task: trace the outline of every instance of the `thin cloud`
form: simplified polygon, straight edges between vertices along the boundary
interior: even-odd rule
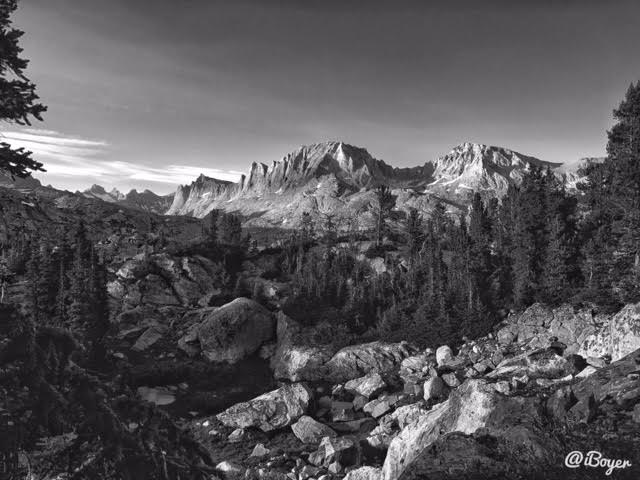
[[[228,181],[238,181],[241,172],[188,165],[169,165],[165,167],[155,167],[128,162],[108,160],[104,158],[109,152],[109,143],[105,141],[68,136],[52,130],[25,129],[21,131],[11,131],[0,134],[0,139],[16,148],[22,147],[32,152],[35,158],[43,162],[47,171],[44,177],[57,177],[80,180],[86,180],[87,185],[98,182],[112,185],[127,183],[148,182],[177,185],[190,183],[200,174]]]

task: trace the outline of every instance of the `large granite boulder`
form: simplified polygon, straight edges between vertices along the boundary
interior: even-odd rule
[[[217,419],[225,425],[234,428],[243,428],[254,427],[267,432],[290,426],[300,418],[307,413],[312,397],[310,390],[304,384],[294,383],[261,395],[249,401],[237,404],[217,415]]]
[[[206,309],[206,315],[197,330],[197,337],[203,354],[209,361],[234,363],[254,353],[265,343],[269,341],[274,337],[275,329],[275,322],[271,313],[255,301],[245,298],[239,298],[217,309]]]
[[[631,305],[627,305],[613,317],[610,323],[611,341],[611,347],[610,354],[613,361],[619,360],[639,348],[640,348],[640,303]]]
[[[371,372],[383,373],[397,371],[404,359],[417,353],[417,349],[406,342],[394,343],[388,343],[377,341],[373,342],[346,347],[338,351],[324,366],[324,377],[335,383],[341,383],[361,377]]]
[[[453,391],[448,400],[436,405],[412,423],[406,426],[390,444],[383,467],[383,479],[388,480],[396,480],[406,471],[410,470],[420,455],[442,435],[452,432],[461,432],[469,435],[483,428],[485,432],[516,428],[526,431],[529,426],[539,423],[542,409],[541,402],[535,397],[507,397],[497,392],[493,385],[484,380],[470,379]]]
[[[323,374],[321,368],[332,356],[335,350],[328,346],[315,346],[305,345],[303,327],[282,312],[277,313],[277,345],[275,353],[271,360],[271,366],[274,371],[274,378],[282,380],[287,380],[295,382],[302,381],[313,381],[320,380]]]

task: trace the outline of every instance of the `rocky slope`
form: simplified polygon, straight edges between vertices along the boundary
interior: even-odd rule
[[[629,305],[615,315],[597,315],[589,309],[575,311],[567,306],[555,309],[535,305],[521,314],[512,316],[488,336],[464,344],[455,354],[448,346],[420,351],[407,344],[368,343],[306,356],[303,346],[295,347],[288,332],[302,328],[279,313],[276,344],[272,361],[277,376],[288,381],[280,387],[211,416],[188,422],[188,427],[207,447],[223,478],[248,478],[382,480],[437,478],[602,478],[610,464],[587,460],[587,454],[621,460],[611,468],[617,478],[637,478],[640,446],[640,305]],[[565,466],[565,457],[572,451],[582,452],[583,460],[570,469]]]
[[[268,165],[253,163],[248,174],[235,183],[226,182],[201,176],[190,185],[178,187],[168,214],[202,217],[215,208],[238,211],[249,217],[251,224],[266,226],[288,226],[298,222],[303,212],[308,212],[317,217],[330,212],[344,222],[359,219],[366,224],[368,207],[373,198],[372,188],[381,184],[390,186],[398,198],[397,205],[399,209],[415,208],[428,213],[436,200],[441,199],[453,206],[462,207],[467,204],[473,191],[478,191],[487,196],[503,196],[509,184],[520,182],[524,172],[533,165],[558,169],[562,165],[545,162],[504,148],[468,143],[457,146],[447,155],[413,168],[395,168],[380,160],[374,158],[364,149],[339,142],[328,142],[303,147]]]

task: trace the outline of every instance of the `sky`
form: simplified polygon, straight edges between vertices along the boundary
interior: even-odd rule
[[[331,0],[21,0],[13,23],[26,32],[21,42],[30,64],[26,74],[36,83],[42,100],[49,108],[43,120],[26,129],[7,124],[0,125],[5,141],[32,150],[48,171],[37,176],[43,183],[76,191],[95,183],[125,191],[134,188],[166,193],[202,174],[234,180],[254,162],[270,163],[302,145],[335,139],[366,148],[372,155],[398,167],[424,164],[466,141],[498,145],[553,162],[574,162],[580,157],[604,155],[612,109],[620,102],[630,82],[640,80],[640,2],[633,0],[518,0],[379,1]]]

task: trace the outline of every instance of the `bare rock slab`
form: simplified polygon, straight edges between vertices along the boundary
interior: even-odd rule
[[[312,398],[312,393],[305,385],[298,383],[284,386],[278,389],[264,394],[249,401],[237,404],[217,415],[218,420],[228,427],[237,428],[243,428],[254,427],[266,432],[272,431],[289,426],[295,422],[307,412]]]

